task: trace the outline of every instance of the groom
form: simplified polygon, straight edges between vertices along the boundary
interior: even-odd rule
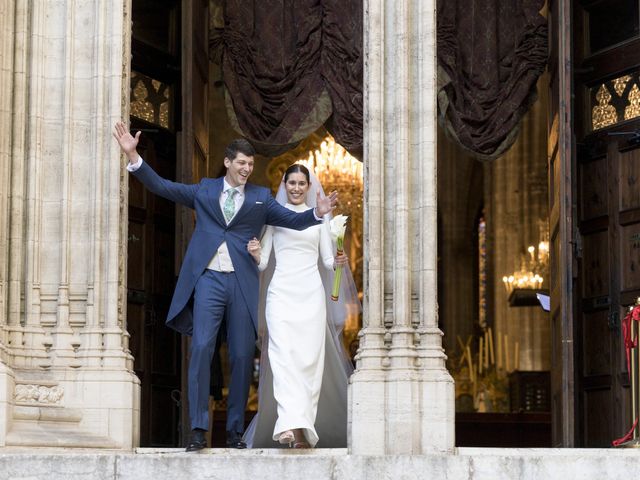
[[[127,169],[153,193],[195,210],[197,222],[183,261],[166,322],[168,326],[183,334],[192,336],[188,374],[188,398],[192,435],[186,451],[195,451],[206,447],[205,433],[209,425],[208,404],[211,361],[219,328],[223,318],[227,318],[227,341],[231,374],[227,412],[227,447],[246,448],[242,438],[245,411],[252,373],[257,326],[258,276],[257,265],[245,247],[251,239],[259,236],[265,224],[301,230],[318,223],[337,204],[337,193],[333,192],[327,197],[317,199],[317,208],[301,213],[295,213],[278,204],[268,189],[247,183],[254,166],[255,151],[250,143],[244,139],[233,140],[226,149],[224,161],[226,176],[217,179],[203,178],[198,184],[181,184],[161,178],[136,152],[141,131],[132,136],[123,122],[117,122],[113,134],[129,161]]]

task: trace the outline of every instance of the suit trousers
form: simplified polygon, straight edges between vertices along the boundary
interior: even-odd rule
[[[210,367],[218,333],[223,319],[227,318],[227,340],[230,368],[230,381],[228,397],[226,431],[243,433],[245,412],[253,368],[256,334],[246,302],[241,292],[236,272],[219,272],[206,269],[197,282],[194,292],[193,317],[193,327],[188,374],[188,393],[191,428],[209,430],[208,404],[210,388]]]

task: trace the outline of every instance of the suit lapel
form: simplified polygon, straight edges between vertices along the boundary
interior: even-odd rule
[[[211,206],[213,214],[216,219],[222,226],[226,226],[226,222],[222,211],[220,205],[220,195],[222,194],[223,184],[223,177],[213,179],[208,188],[209,201],[211,202]]]
[[[255,204],[257,197],[257,193],[255,189],[249,184],[245,184],[244,194],[245,196],[244,201],[240,209],[230,222],[228,226],[232,226],[248,213]]]

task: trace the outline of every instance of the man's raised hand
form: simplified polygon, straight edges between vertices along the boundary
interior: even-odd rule
[[[136,163],[138,158],[138,154],[136,150],[141,133],[139,130],[133,137],[123,122],[119,121],[115,124],[113,135],[115,139],[116,139],[121,149],[126,155],[130,163]]]

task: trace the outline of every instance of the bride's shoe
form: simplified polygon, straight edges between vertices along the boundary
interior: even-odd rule
[[[295,439],[293,431],[289,430],[286,431],[282,433],[281,433],[277,441],[281,444],[288,444],[291,448],[291,445],[294,441]]]
[[[296,429],[293,431],[294,439],[293,448],[298,449],[307,449],[311,448],[310,444],[307,441],[302,429]]]

